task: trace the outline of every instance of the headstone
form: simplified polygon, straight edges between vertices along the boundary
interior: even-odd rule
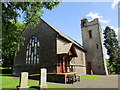
[[[91,75],[93,75],[93,70],[91,70]]]
[[[40,82],[41,80],[40,84],[40,88],[47,88],[47,83],[46,82],[47,78],[46,80],[47,76],[47,72],[46,74],[47,70],[44,68],[41,69],[41,73]]]
[[[20,86],[19,88],[18,86],[19,90],[27,90],[29,88],[28,85],[28,72],[22,72],[21,75],[20,82]]]

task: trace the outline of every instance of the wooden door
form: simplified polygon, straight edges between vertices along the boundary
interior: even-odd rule
[[[58,72],[62,73],[66,73],[67,71],[67,64],[68,62],[67,57],[63,56],[61,57],[60,58],[60,71]]]
[[[60,73],[63,73],[63,61],[64,60],[60,59]]]
[[[87,62],[87,74],[91,74],[92,66],[91,67],[91,62]]]
[[[68,60],[66,56],[65,61],[65,72],[67,72],[67,66]]]

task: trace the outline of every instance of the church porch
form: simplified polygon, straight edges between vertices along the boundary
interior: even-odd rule
[[[74,46],[73,43],[69,43],[64,45],[62,45],[64,46],[60,48],[57,53],[57,64],[56,69],[57,67],[57,73],[66,73],[74,71],[73,69],[74,69],[70,64],[70,60],[71,62],[72,58],[77,57],[77,54]]]

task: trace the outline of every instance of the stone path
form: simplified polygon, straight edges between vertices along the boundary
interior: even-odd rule
[[[81,79],[81,81],[80,82],[76,82],[73,84],[65,84],[57,83],[47,82],[50,84],[58,85],[70,87],[77,88],[118,88],[118,75],[111,75],[107,76],[102,76],[102,78],[98,79]]]

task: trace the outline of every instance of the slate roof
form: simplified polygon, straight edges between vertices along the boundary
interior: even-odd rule
[[[54,31],[55,30],[58,34],[72,43],[73,43],[84,51],[87,51],[82,47],[84,46],[82,46],[76,41],[71,38],[59,30],[57,29],[53,26],[48,23],[42,19],[41,20],[51,27],[51,29],[52,27]]]

